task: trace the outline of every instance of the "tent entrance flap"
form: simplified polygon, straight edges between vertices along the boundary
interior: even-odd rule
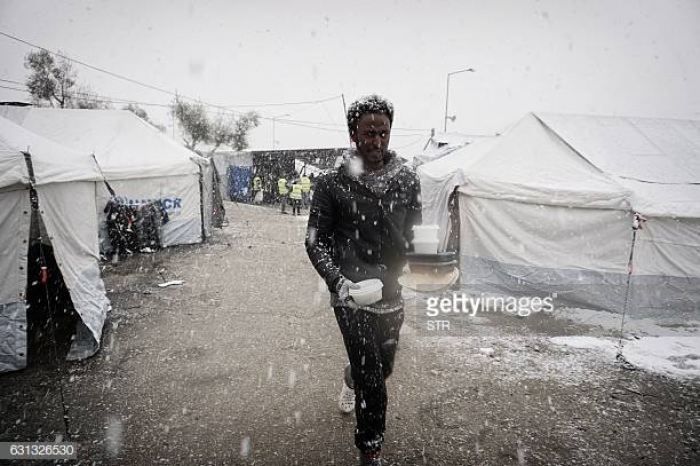
[[[74,308],[80,317],[75,339],[69,355],[69,359],[80,359],[91,356],[98,350],[107,313],[110,307],[100,273],[97,237],[97,216],[88,214],[95,211],[95,182],[74,182],[36,186],[41,216],[52,245],[58,266],[62,274]]]

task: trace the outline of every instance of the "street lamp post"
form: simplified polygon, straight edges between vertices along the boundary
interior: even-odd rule
[[[284,118],[290,116],[290,114],[282,114],[284,115],[279,115],[271,118],[272,122],[272,149],[274,150],[276,145],[275,134],[276,119]]]
[[[465,69],[457,71],[447,73],[446,84],[446,101],[445,105],[444,126],[444,132],[446,132],[447,124],[447,120],[450,119],[454,120],[457,117],[453,116],[452,117],[448,116],[449,91],[450,77],[453,75],[466,72],[475,72],[474,68],[468,68],[470,69]]]

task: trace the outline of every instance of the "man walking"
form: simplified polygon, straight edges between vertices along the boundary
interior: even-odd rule
[[[263,195],[262,190],[262,179],[257,172],[253,179],[253,200],[254,204],[261,204]]]
[[[310,203],[311,180],[304,172],[300,179],[302,190],[302,206],[305,208],[309,207]]]
[[[281,209],[280,211],[282,214],[286,214],[286,206],[287,204],[289,191],[287,185],[287,180],[284,175],[280,175],[280,177],[277,182]]]
[[[292,181],[292,187],[291,192],[289,196],[292,204],[293,215],[301,215],[301,208],[303,196],[302,185],[297,176]]]
[[[355,147],[336,170],[317,178],[307,229],[306,248],[313,265],[325,281],[331,293],[331,303],[343,338],[350,364],[345,373],[339,407],[345,412],[355,410],[356,418],[355,444],[360,451],[361,465],[382,465],[381,449],[384,438],[387,403],[386,378],[392,373],[397,341],[404,316],[399,277],[405,264],[405,254],[410,246],[413,226],[421,223],[420,181],[413,171],[403,165],[394,152],[388,150],[394,112],[391,104],[376,94],[353,103],[348,110],[347,119],[351,139]],[[357,306],[350,296],[350,290],[358,287],[356,283],[368,279],[380,279],[383,283],[382,300],[367,306]]]

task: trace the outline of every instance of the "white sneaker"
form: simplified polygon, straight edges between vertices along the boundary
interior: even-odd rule
[[[354,390],[347,386],[347,385],[343,380],[341,392],[339,398],[339,408],[341,412],[345,414],[349,414],[353,412],[355,408],[355,394]]]

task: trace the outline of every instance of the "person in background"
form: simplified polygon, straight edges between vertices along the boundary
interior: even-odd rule
[[[287,180],[284,175],[281,175],[277,182],[278,187],[278,191],[280,202],[281,208],[280,212],[283,214],[286,214],[286,206],[288,201],[288,197],[289,191],[287,185]]]
[[[309,177],[304,173],[300,179],[302,191],[302,205],[305,209],[310,206],[310,201],[311,181]]]
[[[262,204],[262,179],[257,172],[253,179],[253,200],[255,204]]]
[[[388,397],[385,380],[392,373],[397,342],[404,317],[404,305],[398,280],[406,263],[406,256],[413,238],[413,226],[421,223],[420,180],[410,168],[403,166],[396,154],[388,149],[394,114],[393,106],[383,98],[373,94],[354,103],[348,108],[347,119],[351,139],[355,146],[335,170],[317,178],[307,226],[306,247],[309,258],[331,292],[331,302],[350,363],[345,369],[339,403],[341,411],[348,413],[354,410],[356,416],[355,445],[359,449],[361,465],[383,466],[381,451],[384,438]],[[356,283],[368,279],[380,279],[383,284],[381,301],[365,306],[358,306],[351,297],[351,290],[358,288]]]
[[[303,197],[303,190],[302,185],[299,178],[295,177],[292,182],[292,187],[290,195],[290,199],[292,204],[293,215],[301,215],[301,208]]]

